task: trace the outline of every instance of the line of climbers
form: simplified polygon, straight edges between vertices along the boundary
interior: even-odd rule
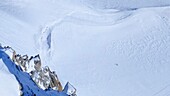
[[[56,73],[54,72],[56,71],[51,71],[49,67],[48,66],[42,67],[41,60],[39,55],[33,56],[30,57],[30,58],[26,55],[24,55],[16,54],[16,51],[10,47],[9,46],[5,46],[7,47],[3,47],[12,51],[12,61],[19,65],[21,67],[22,71],[29,73],[33,80],[40,88],[45,89],[51,88],[55,90],[62,91],[63,89],[63,88]],[[76,92],[75,90],[74,94]]]

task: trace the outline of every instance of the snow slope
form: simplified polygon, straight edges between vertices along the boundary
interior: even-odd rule
[[[51,44],[52,44],[51,53],[53,53],[50,58],[52,58],[53,63],[52,68],[58,64],[56,68],[64,79],[69,80],[79,88],[78,94],[85,96],[85,94],[99,96],[110,96],[108,95],[117,96],[151,96],[155,94],[159,91],[166,86],[169,86],[169,72],[169,59],[170,54],[169,49],[170,40],[169,21],[169,7],[165,8],[159,8],[141,9],[127,12],[128,16],[124,18],[124,14],[121,14],[121,17],[117,18],[110,23],[110,18],[114,19],[114,15],[118,16],[117,15],[121,13],[116,13],[112,16],[107,16],[106,20],[99,20],[103,17],[96,18],[98,17],[89,18],[88,14],[82,16],[88,18],[83,18],[84,22],[78,21],[80,17],[76,15],[77,19],[73,20],[76,22],[65,22],[58,26],[50,33],[52,37]],[[166,88],[168,93],[161,93],[164,94],[169,94],[169,87]],[[63,69],[70,71],[66,71],[62,72]],[[90,23],[85,23],[90,20]],[[94,22],[91,20],[96,20]],[[101,15],[105,15],[104,13]]]
[[[64,1],[60,0],[35,0],[37,1],[29,0],[22,1],[18,0],[4,0],[0,4],[0,42],[3,45],[10,45],[19,53],[32,55],[40,53],[43,61],[43,66],[48,65],[51,69],[56,71],[63,85],[69,80],[77,89],[77,95],[87,96],[165,96],[170,94],[170,77],[169,79],[170,57],[170,13],[169,0],[163,0],[135,1],[130,1],[127,5],[127,0],[116,3],[112,1],[104,2],[101,0],[94,1],[84,0],[85,1],[77,0],[68,0]],[[14,77],[10,75],[4,64],[1,61],[0,66],[0,76],[6,79],[11,78],[11,86],[7,86],[8,83],[1,79],[0,80],[1,85],[5,86],[0,93],[8,96],[17,96],[17,83]],[[13,94],[6,92],[9,88],[12,90]],[[110,8],[116,8],[114,9],[108,9]],[[114,3],[107,3],[112,2]]]

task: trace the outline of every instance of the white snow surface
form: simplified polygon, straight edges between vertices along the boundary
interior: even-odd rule
[[[170,94],[170,47],[170,0],[120,0],[52,0],[0,0],[0,42],[3,46],[8,45],[14,48],[18,54],[37,55],[39,52],[44,66],[48,66],[57,73],[63,85],[68,81],[77,88],[77,96],[169,96]],[[18,84],[14,76],[9,73],[5,65],[0,60],[0,94],[3,96],[17,96],[19,92],[18,88]]]

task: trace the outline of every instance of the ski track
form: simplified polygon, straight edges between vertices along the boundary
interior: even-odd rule
[[[52,36],[52,32],[55,27],[60,25],[61,24],[65,22],[70,22],[78,25],[82,25],[91,26],[91,25],[96,26],[109,26],[117,23],[124,20],[132,15],[132,9],[131,11],[119,12],[113,14],[113,13],[108,14],[108,13],[103,15],[103,11],[101,14],[101,12],[95,13],[97,14],[92,14],[84,12],[80,12],[74,11],[67,14],[62,18],[57,19],[57,20],[46,24],[44,28],[42,28],[41,32],[39,46],[40,44],[40,51],[42,52],[40,52],[43,56],[41,57],[49,57],[50,59],[51,55],[51,51],[52,41],[51,43]],[[46,64],[48,62],[46,61],[51,61],[49,60],[44,60]],[[104,21],[105,22],[100,22],[100,21]],[[98,18],[97,19],[97,20],[94,19]],[[88,17],[90,18],[85,18]],[[42,45],[45,44],[47,45]]]
[[[56,20],[57,21],[51,22],[46,24],[45,29],[47,26],[51,29],[52,29],[57,26],[58,26],[63,23],[68,22],[73,23],[79,25],[94,26],[108,26],[113,25],[123,20],[124,20],[132,15],[135,12],[132,10],[128,11],[122,11],[114,13],[109,13],[99,12],[95,12],[94,14],[86,12],[73,11],[67,14],[63,17]]]
[[[170,96],[170,84],[167,84],[167,85],[159,90],[159,91],[152,95],[153,96]]]

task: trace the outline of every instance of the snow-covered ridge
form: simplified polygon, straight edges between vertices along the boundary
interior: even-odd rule
[[[8,69],[9,72],[14,75],[16,79],[18,82],[19,86],[18,91],[21,91],[21,94],[19,95],[26,96],[69,96],[67,95],[75,96],[68,92],[71,91],[71,93],[74,89],[75,90],[68,82],[65,87],[59,91],[60,90],[55,90],[51,88],[47,88],[44,90],[37,85],[35,81],[32,77],[31,75],[30,77],[30,73],[27,73],[25,69],[22,68],[23,67],[22,65],[18,65],[14,63],[15,59],[14,62],[6,52],[3,52],[9,50],[9,47],[8,49],[4,47],[4,49],[1,45],[0,48],[0,60],[1,58],[4,64],[5,64]],[[25,70],[25,73],[24,71]],[[70,89],[71,88],[73,89]]]

